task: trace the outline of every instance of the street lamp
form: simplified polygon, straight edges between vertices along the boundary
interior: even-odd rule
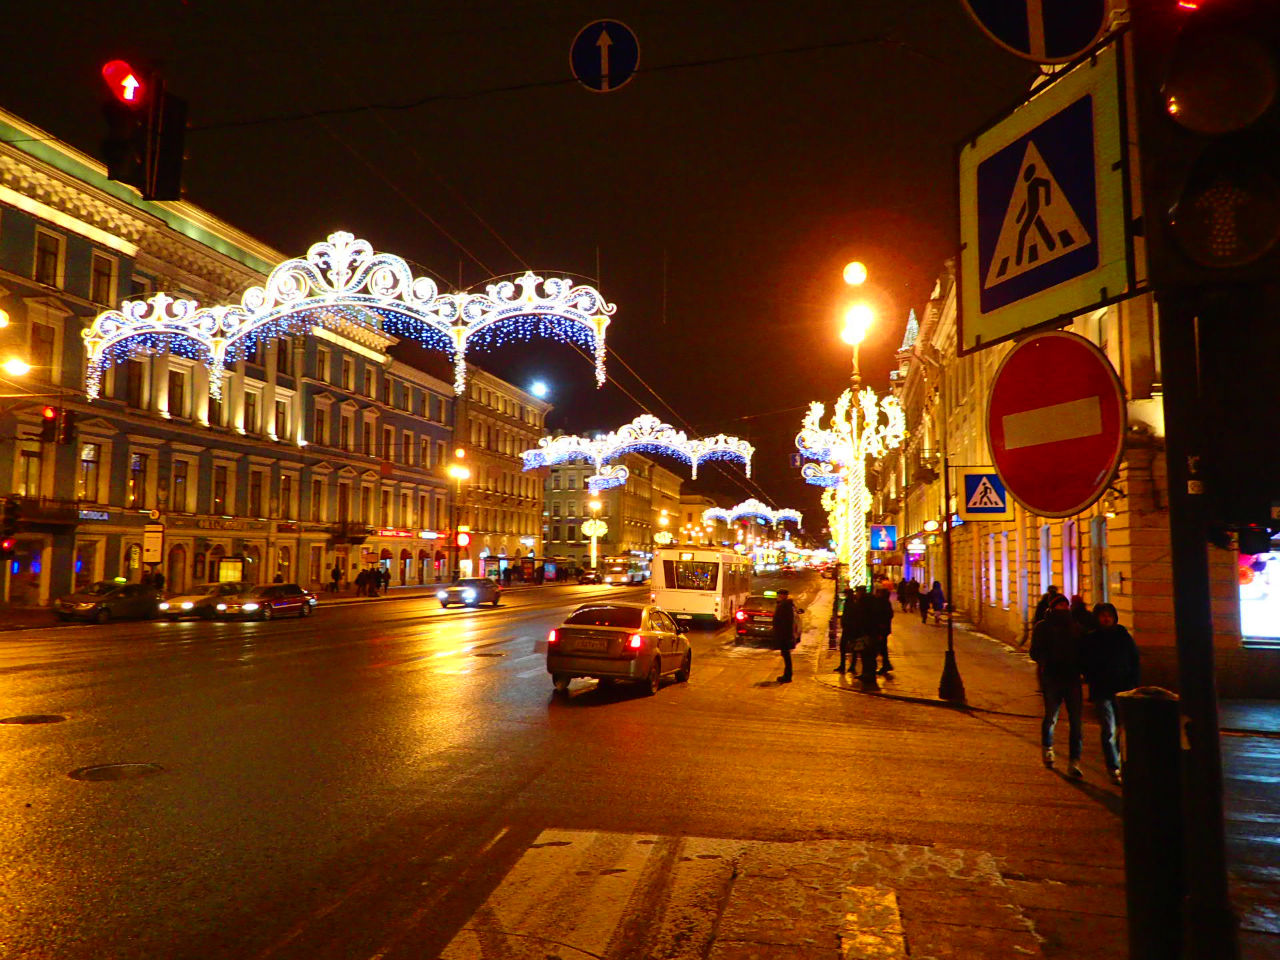
[[[846,284],[852,286],[859,286],[867,280],[868,274],[867,269],[864,264],[858,261],[852,261],[845,266],[843,272],[843,278]]]
[[[20,358],[16,357],[9,357],[3,364],[2,369],[8,375],[14,377],[20,377],[24,376],[30,372],[31,368],[29,364]]]
[[[549,386],[543,381],[539,380],[533,382],[530,387],[530,393],[540,399],[545,399],[549,393]]]
[[[602,507],[602,503],[599,499],[593,498],[588,502],[592,520],[590,534],[591,538],[590,547],[590,562],[593,570],[597,569],[598,551],[598,542],[599,524],[597,518],[598,513]]]
[[[845,313],[845,325],[841,334],[842,340],[853,347],[851,385],[855,394],[860,384],[859,352],[861,344],[875,319],[875,311],[867,302],[859,302],[850,306]]]
[[[459,541],[459,529],[463,484],[471,475],[469,468],[459,463],[452,463],[447,470],[447,475],[455,481],[453,501],[451,512],[452,517],[454,564],[453,562],[452,580],[456,582],[460,579],[460,557],[461,545]],[[460,458],[465,456],[465,451],[460,448],[454,452]]]

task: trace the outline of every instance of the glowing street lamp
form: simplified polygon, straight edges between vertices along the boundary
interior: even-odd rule
[[[31,368],[29,364],[23,360],[17,357],[10,357],[3,363],[2,368],[7,375],[14,377],[20,377],[24,376],[30,372]]]
[[[866,266],[862,263],[858,261],[852,261],[845,266],[843,272],[843,278],[846,284],[850,286],[858,286],[862,284],[867,280],[868,274]]]
[[[540,399],[545,399],[549,393],[549,386],[543,381],[539,380],[532,383],[530,387],[530,393]]]
[[[598,537],[600,526],[597,516],[603,505],[599,499],[593,498],[587,503],[592,515],[592,521],[590,525],[590,559],[592,570],[597,569],[598,551]]]
[[[460,579],[460,555],[462,546],[466,545],[461,538],[458,528],[460,523],[461,505],[464,483],[471,475],[469,468],[462,464],[455,462],[448,467],[446,473],[455,482],[454,489],[453,504],[451,512],[454,535],[452,542],[454,554],[453,574],[452,578],[455,582]],[[465,451],[459,447],[454,454],[459,458],[465,457]]]

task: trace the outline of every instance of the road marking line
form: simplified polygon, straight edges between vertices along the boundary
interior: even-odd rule
[[[1098,435],[1102,433],[1101,414],[1101,397],[1094,396],[1028,410],[1003,416],[1004,446],[1008,450]]]
[[[505,826],[480,849],[479,854],[485,854],[508,833],[510,829],[509,826]]]

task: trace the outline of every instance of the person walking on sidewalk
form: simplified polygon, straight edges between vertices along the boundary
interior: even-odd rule
[[[888,648],[888,638],[891,632],[894,612],[887,588],[881,585],[868,600],[867,609],[868,630],[871,638],[872,657],[869,664],[874,672],[877,656],[884,662],[877,672],[881,675],[887,675],[892,669]]]
[[[339,593],[339,587],[342,571],[339,564],[336,561],[330,573],[331,579],[331,592],[335,594]]]
[[[1033,624],[1038,622],[1044,618],[1050,606],[1056,597],[1060,595],[1058,586],[1051,584],[1038,601],[1033,618]]]
[[[930,590],[921,597],[921,614],[922,624],[927,623],[929,614],[932,609],[935,613],[935,621],[940,623],[940,615],[946,604],[945,594],[939,581],[935,580]]]
[[[1055,763],[1054,732],[1060,710],[1065,703],[1069,724],[1069,758],[1068,775],[1076,780],[1083,776],[1079,764],[1082,752],[1082,644],[1083,632],[1071,613],[1069,599],[1058,593],[1053,599],[1044,618],[1035,625],[1032,635],[1030,657],[1036,664],[1044,705],[1041,733],[1044,765],[1052,769]]]
[[[856,669],[858,653],[867,633],[865,613],[866,590],[863,585],[856,588],[847,588],[844,595],[844,603],[841,611],[840,662],[835,672],[846,673],[846,656],[848,659],[848,669],[851,673]]]
[[[1097,626],[1085,635],[1082,642],[1082,661],[1084,674],[1089,686],[1089,700],[1095,704],[1100,724],[1102,752],[1111,780],[1118,785],[1121,781],[1121,767],[1117,739],[1117,720],[1116,693],[1135,688],[1139,684],[1140,666],[1138,649],[1128,630],[1118,623],[1117,610],[1111,603],[1098,603],[1092,611]]]
[[[906,602],[905,609],[908,611],[915,611],[920,601],[920,584],[913,578],[906,581],[905,587],[906,597]]]
[[[779,683],[792,683],[793,670],[791,652],[795,646],[799,627],[798,610],[789,596],[789,590],[779,589],[773,620],[773,638],[775,646],[781,652],[784,668],[782,675],[777,678]]]

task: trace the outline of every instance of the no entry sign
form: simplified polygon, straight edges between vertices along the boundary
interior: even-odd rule
[[[1073,333],[1051,332],[1024,339],[1005,357],[995,375],[987,408],[987,434],[995,466],[1009,493],[1028,510],[1045,517],[1073,516],[1094,503],[1110,483],[1121,457],[1127,421],[1125,400],[1121,384],[1105,355],[1091,342]]]

